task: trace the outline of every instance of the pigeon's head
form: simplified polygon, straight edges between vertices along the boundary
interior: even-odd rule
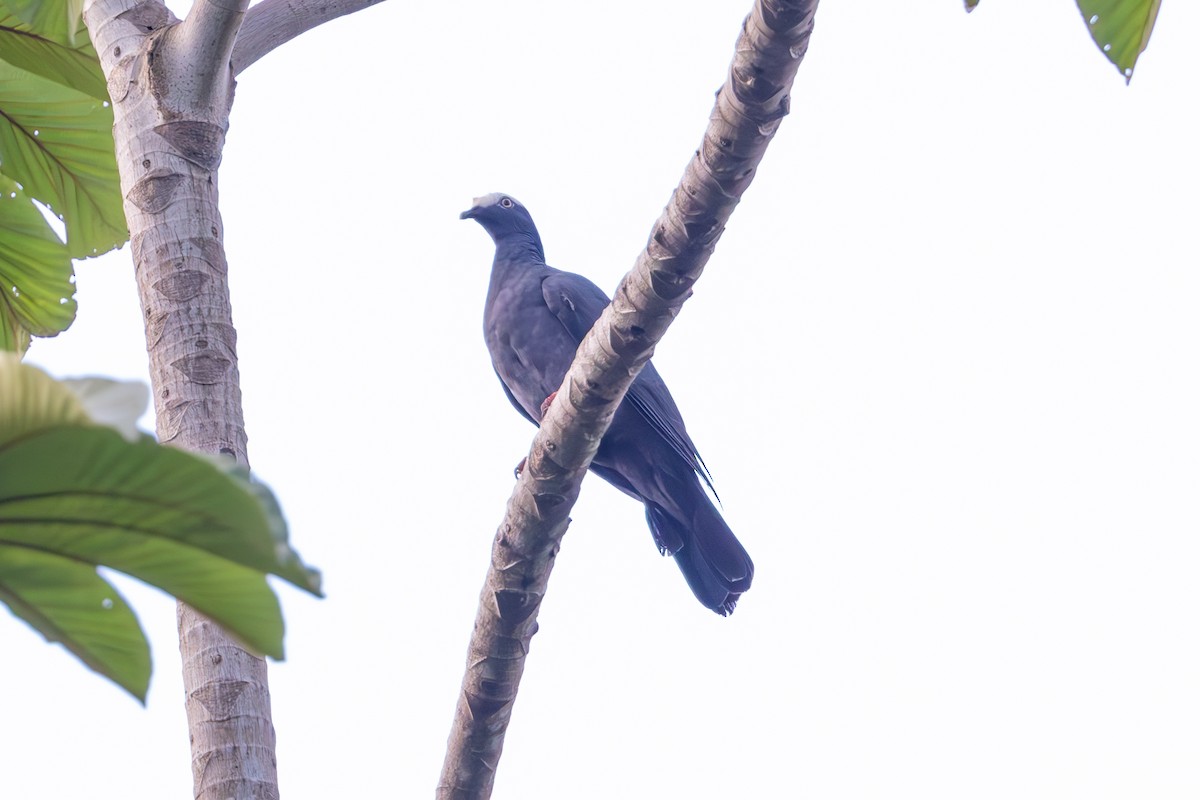
[[[520,245],[532,241],[540,255],[542,248],[540,238],[535,225],[527,209],[513,197],[502,193],[492,193],[475,199],[471,208],[459,214],[461,219],[474,219],[484,228],[498,246],[505,242],[509,242]]]

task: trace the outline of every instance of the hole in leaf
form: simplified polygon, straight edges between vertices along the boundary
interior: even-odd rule
[[[1095,25],[1099,20],[1099,15],[1092,15],[1090,19],[1089,20],[1089,24]]]
[[[61,217],[51,208],[47,205],[36,200],[33,200],[34,205],[41,213],[46,222],[61,242],[66,242],[66,229]]]

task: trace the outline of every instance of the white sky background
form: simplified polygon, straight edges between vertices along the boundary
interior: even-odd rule
[[[587,480],[545,601],[497,779],[496,800],[582,798],[1195,798],[1200,791],[1200,504],[1200,306],[1196,4],[1168,1],[1130,88],[1094,48],[1071,1],[987,0],[970,18],[952,0],[939,4],[825,2],[783,126],[696,291],[656,356],[721,492],[726,517],[756,561],[756,584],[729,620],[699,606],[672,562],[657,557],[638,505],[593,477]],[[307,33],[242,75],[220,178],[252,465],[283,501],[295,546],[326,576],[323,602],[278,583],[288,624],[288,661],[270,668],[283,798],[430,797],[437,780],[491,540],[534,430],[505,401],[482,344],[481,315],[492,250],[485,232],[456,216],[479,193],[510,191],[532,210],[552,262],[612,288],[631,265],[699,140],[750,0],[610,0],[602,9],[552,2],[389,3]],[[0,734],[4,798],[184,798],[192,790],[172,600],[124,581],[152,641],[156,668],[147,710],[6,615],[0,615],[7,699]],[[64,336],[35,343],[28,359],[58,374],[145,375],[145,350],[128,248],[78,268],[80,318]]]

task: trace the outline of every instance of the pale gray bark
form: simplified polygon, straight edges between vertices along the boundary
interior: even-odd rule
[[[149,355],[158,437],[163,443],[198,452],[227,455],[248,466],[236,350],[223,241],[224,227],[218,207],[217,177],[233,96],[232,52],[249,0],[197,0],[182,23],[158,0],[87,0],[83,14],[107,79],[114,112],[114,138]],[[279,797],[273,728],[265,661],[244,649],[215,624],[181,602],[177,610],[196,800],[260,800]]]
[[[383,0],[263,0],[250,9],[242,26],[233,53],[234,75],[238,74],[275,48],[306,31],[332,19],[349,14],[378,3]]]
[[[242,5],[230,11],[203,0],[194,5],[189,23],[178,25],[164,7],[127,0],[91,0],[84,15],[108,80],[114,111],[114,133],[132,252],[145,324],[159,441],[205,453],[222,453],[248,464],[220,213],[218,209],[217,176],[232,97],[229,55]],[[191,735],[194,796],[204,800],[278,798],[273,731],[265,661],[245,651],[218,626],[180,603],[178,617],[187,716]]]
[[[442,800],[472,800],[489,797],[538,612],[559,545],[584,474],[622,397],[689,295],[784,115],[789,112],[790,88],[811,34],[817,0],[756,0],[737,42],[728,78],[718,95],[704,138],[632,270],[623,280],[612,302],[584,340],[556,398],[543,419],[493,545],[492,562],[484,584],[437,796]]]

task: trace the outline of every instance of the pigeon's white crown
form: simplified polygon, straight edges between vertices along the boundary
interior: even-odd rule
[[[519,201],[509,195],[499,192],[495,192],[473,199],[473,206],[476,208],[485,208],[499,204],[500,200],[506,197],[519,205]]]

